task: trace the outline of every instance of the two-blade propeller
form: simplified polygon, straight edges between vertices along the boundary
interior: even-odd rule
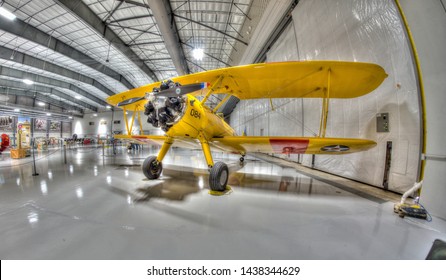
[[[207,87],[209,85],[206,83],[196,83],[194,84],[190,84],[182,86],[180,85],[175,85],[175,86],[164,89],[159,90],[158,92],[156,91],[153,92],[156,97],[160,96],[165,97],[176,97],[203,89]],[[124,106],[132,104],[142,100],[146,98],[145,96],[141,97],[138,97],[127,99],[117,104],[117,106]]]

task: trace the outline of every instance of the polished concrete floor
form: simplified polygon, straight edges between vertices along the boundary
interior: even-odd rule
[[[393,203],[374,194],[365,193],[340,180],[332,183],[321,175],[310,177],[291,167],[267,162],[250,156],[241,167],[236,156],[214,153],[215,161],[222,160],[230,165],[231,175],[229,180],[232,190],[221,196],[210,195],[207,185],[207,172],[201,151],[171,150],[164,161],[164,172],[160,180],[148,181],[141,172],[140,165],[148,154],[157,154],[153,148],[129,152],[124,148],[118,148],[115,156],[109,148],[86,146],[68,149],[66,153],[66,164],[63,150],[59,149],[36,153],[36,172],[40,174],[34,177],[32,158],[13,160],[6,154],[0,155],[0,259],[425,259],[435,239],[446,240],[446,222],[435,217],[432,222],[410,218],[401,219],[393,213]]]

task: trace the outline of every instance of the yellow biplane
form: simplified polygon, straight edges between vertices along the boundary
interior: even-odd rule
[[[209,181],[210,188],[215,191],[225,191],[228,178],[228,167],[224,162],[213,162],[211,148],[240,155],[242,163],[245,155],[250,152],[280,153],[291,154],[343,154],[367,150],[377,145],[374,141],[362,139],[334,138],[326,138],[325,133],[330,98],[352,98],[362,96],[376,89],[387,76],[383,68],[377,65],[368,63],[325,61],[265,63],[219,69],[177,77],[167,81],[150,84],[111,96],[106,100],[110,105],[121,107],[124,111],[124,115],[127,135],[115,135],[115,138],[128,140],[141,143],[149,143],[161,145],[161,149],[157,156],[150,156],[142,163],[142,170],[147,179],[158,179],[162,171],[162,161],[171,146],[190,147],[201,147],[210,172]],[[240,99],[279,98],[323,98],[319,137],[246,136],[237,136],[234,130],[216,112],[232,95]],[[132,127],[137,115],[142,131],[141,110],[148,117],[147,122],[163,130],[165,135],[131,135]],[[226,96],[212,109],[205,104],[213,93]],[[133,111],[133,116],[129,125],[126,112]]]

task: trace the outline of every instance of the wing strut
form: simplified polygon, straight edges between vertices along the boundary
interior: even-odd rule
[[[131,135],[131,130],[129,130],[128,120],[127,116],[127,112],[124,106],[123,109],[123,115],[125,123],[126,129],[128,135]]]
[[[233,95],[228,94],[223,98],[225,99],[221,100],[213,110],[213,113],[217,113],[216,112],[229,98]]]
[[[325,138],[326,133],[326,129],[328,117],[329,105],[330,93],[331,73],[331,69],[328,69],[327,83],[327,87],[325,90],[325,94],[323,99],[322,110],[320,125],[319,133],[319,137],[324,138]]]
[[[215,88],[217,88],[217,87],[222,81],[224,77],[223,73],[222,75],[220,75],[216,82],[213,84],[208,92],[201,102],[204,105],[207,100],[212,93],[214,92]]]
[[[138,119],[140,127],[140,135],[144,135],[143,129],[143,125],[141,119],[141,115],[140,113],[142,112],[138,111]]]

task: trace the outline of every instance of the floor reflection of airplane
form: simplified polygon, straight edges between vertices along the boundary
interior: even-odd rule
[[[362,96],[376,89],[388,75],[379,65],[366,63],[325,61],[305,61],[256,64],[214,70],[173,78],[168,81],[154,83],[114,95],[107,99],[108,104],[123,108],[127,134],[114,137],[141,143],[149,143],[162,145],[159,155],[146,158],[142,166],[143,173],[149,179],[157,179],[162,171],[162,160],[172,145],[189,148],[201,147],[210,172],[209,185],[212,190],[225,191],[229,173],[227,165],[223,162],[214,162],[211,152],[211,148],[241,155],[240,161],[248,152],[320,154],[342,154],[363,151],[373,147],[377,144],[372,140],[343,138],[326,138],[325,135],[330,98],[352,98]],[[218,109],[232,96],[242,99],[277,98],[323,98],[319,133],[318,137],[247,136],[237,136],[235,132],[218,113]],[[136,115],[142,132],[141,111],[148,117],[147,122],[163,130],[165,135],[131,135]],[[209,101],[218,95],[220,101],[212,108],[208,105]],[[130,123],[127,118],[127,111],[134,111]]]

